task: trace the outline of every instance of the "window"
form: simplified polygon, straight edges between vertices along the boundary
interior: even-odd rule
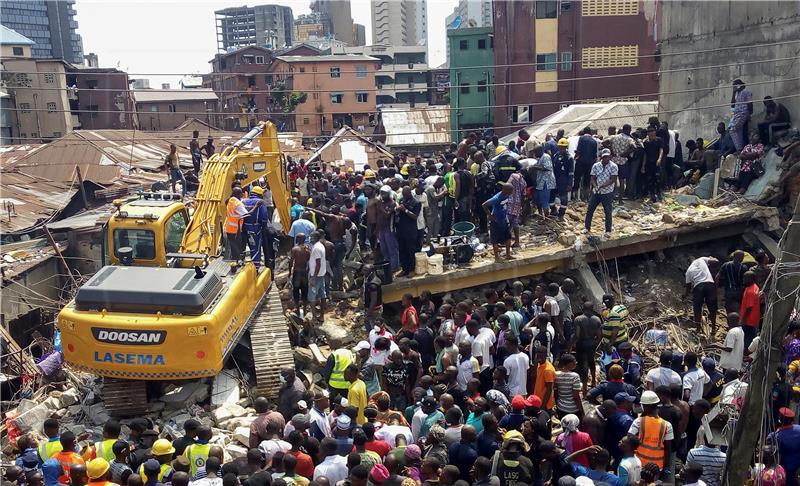
[[[366,78],[367,76],[367,71],[366,66],[356,66],[356,77],[359,78]]]
[[[356,96],[357,102],[362,103],[367,103],[368,101],[368,93],[357,93]]]
[[[319,99],[319,94],[318,92],[314,92],[312,98],[315,99]]]
[[[572,52],[561,52],[561,71],[572,71]]]
[[[87,81],[87,88],[90,89],[96,89],[98,85],[98,80],[93,79]]]
[[[47,110],[49,113],[53,113],[56,112],[57,108],[56,103],[54,102],[47,102],[46,105]]]
[[[158,112],[158,108],[157,105],[153,105],[150,107],[150,111],[153,112]]]
[[[304,125],[308,125],[310,123],[310,119],[306,117],[303,118],[303,123]]]
[[[478,42],[478,49],[486,49],[486,39],[479,39]]]
[[[151,260],[155,258],[155,236],[153,231],[136,229],[118,229],[114,231],[114,255],[119,258],[118,248],[129,247],[133,249],[133,259]]]
[[[52,73],[48,73],[44,74],[44,79],[45,83],[52,84],[55,82],[55,75]]]
[[[256,56],[256,64],[264,64],[264,56]]]
[[[19,107],[22,113],[30,113],[31,107],[30,103],[21,103],[20,102]]]
[[[583,0],[581,3],[581,16],[610,16],[639,15],[639,0]]]
[[[331,78],[340,78],[340,68],[338,67],[331,67],[330,70],[330,74]]]
[[[13,55],[16,56],[23,56],[24,52],[22,47],[13,47]]]
[[[97,113],[99,109],[98,105],[88,105],[87,107],[87,111],[89,111],[89,117],[92,118],[96,118],[98,114]]]
[[[512,123],[528,123],[532,121],[533,105],[519,105],[512,107]]]
[[[53,138],[61,138],[63,136],[62,132],[53,132]]]
[[[252,88],[256,87],[256,76],[252,75],[253,76],[248,76],[248,88]]]
[[[487,88],[487,82],[485,81],[478,81],[477,84],[477,91],[480,92],[486,92]]]
[[[167,253],[179,252],[182,238],[187,226],[186,214],[182,211],[178,211],[167,220],[165,224],[165,248]]]
[[[583,48],[581,54],[581,67],[584,69],[590,69],[620,67],[634,67],[638,66],[638,45],[629,45],[625,46],[617,46],[597,47]]]
[[[538,0],[535,5],[536,11],[536,19],[552,19],[557,18],[558,12],[558,0]]]
[[[468,40],[460,40],[459,43],[459,49],[462,50],[466,50],[469,48],[469,44]]]
[[[557,53],[548,53],[544,54],[536,54],[536,71],[553,71],[557,70]]]
[[[494,47],[494,35],[490,35],[489,39],[490,41],[490,48],[493,49]]]
[[[462,84],[461,86],[460,84],[459,92],[462,94],[469,94],[470,91],[469,84]]]
[[[176,112],[176,105],[174,104],[169,104],[168,107],[168,111],[173,113]]]
[[[30,134],[31,138],[38,138],[38,132],[33,132]]]
[[[331,103],[336,104],[341,104],[343,100],[343,94],[341,93],[331,93],[330,95],[331,101]]]
[[[306,67],[302,66],[298,68],[300,73],[305,73],[305,68]]]
[[[273,76],[272,74],[269,74],[265,75],[265,83],[269,85],[271,85],[273,82]]]

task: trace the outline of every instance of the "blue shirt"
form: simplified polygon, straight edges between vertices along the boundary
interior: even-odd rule
[[[267,208],[264,204],[262,204],[255,213],[252,214],[245,217],[244,222],[245,231],[260,231],[265,225],[269,223]],[[252,195],[244,200],[243,203],[248,211],[252,210],[260,200],[263,203],[263,199],[255,195]]]
[[[489,433],[485,430],[479,434],[476,441],[478,453],[482,456],[487,457],[492,457],[497,450],[499,449],[500,445],[494,433]]]
[[[621,439],[626,436],[631,425],[634,421],[634,417],[630,414],[623,410],[617,409],[607,420],[606,432],[605,437],[606,443],[604,445],[615,460],[615,464],[622,456],[618,444]]]
[[[469,473],[471,468],[478,456],[478,454],[475,448],[472,444],[467,444],[460,442],[452,444],[449,448],[448,453],[449,462],[459,468],[461,480],[470,481]]]
[[[508,222],[507,207],[509,196],[503,195],[502,192],[498,192],[492,197],[487,201],[490,203],[491,213],[495,221],[500,222]]]
[[[290,208],[290,217],[292,221],[299,219],[305,209],[305,207],[298,203],[297,203]]]
[[[597,482],[603,482],[607,483],[611,486],[627,486],[627,483],[622,483],[617,475],[607,472],[590,469],[579,464],[572,463],[574,473],[576,477],[585,476]]]
[[[516,430],[521,430],[522,425],[525,420],[525,416],[521,413],[512,412],[502,417],[497,426],[502,429],[509,430],[513,429]]]
[[[800,425],[792,425],[781,428],[774,432],[769,434],[767,438],[767,443],[773,444],[777,444],[780,454],[780,464],[785,470],[787,479],[786,486],[799,486],[794,479],[797,472],[800,467]]]
[[[560,189],[564,189],[568,186],[572,185],[574,177],[574,159],[566,152],[556,151],[552,158],[553,170],[556,182],[556,186]]]
[[[302,233],[306,236],[305,237],[304,244],[309,245],[310,243],[310,235],[316,228],[312,222],[304,219],[298,219],[293,223],[289,232],[289,235],[293,240],[297,234]]]

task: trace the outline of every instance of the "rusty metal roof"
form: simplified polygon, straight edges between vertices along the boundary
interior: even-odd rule
[[[450,109],[446,106],[438,109],[433,106],[429,106],[416,109],[410,108],[406,105],[401,107],[395,106],[387,106],[380,108],[381,117],[386,133],[386,146],[441,145],[447,145],[451,142],[450,131]]]
[[[54,220],[73,198],[78,191],[77,186],[73,187],[70,184],[50,181],[42,178],[4,170],[0,176],[1,181],[0,188],[0,230],[4,234],[23,232],[38,226],[42,223]]]

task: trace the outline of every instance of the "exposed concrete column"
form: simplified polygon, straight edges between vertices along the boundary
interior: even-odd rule
[[[575,269],[577,272],[576,277],[583,288],[588,291],[596,307],[602,307],[602,297],[606,292],[600,283],[597,279],[589,266],[586,262],[579,262]]]
[[[762,246],[773,261],[776,261],[779,254],[780,254],[778,242],[767,234],[760,230],[754,230],[743,235],[743,239],[749,244],[755,246]]]

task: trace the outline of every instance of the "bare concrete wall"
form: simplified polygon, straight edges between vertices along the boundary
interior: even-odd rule
[[[751,2],[747,1],[676,1],[663,1],[661,71],[704,66],[735,64],[729,67],[672,72],[662,72],[659,101],[663,110],[677,112],[665,118],[680,132],[683,140],[700,136],[708,138],[715,134],[715,126],[730,111],[728,107],[683,111],[689,108],[730,103],[731,81],[740,77],[754,94],[754,113],[757,117],[763,110],[762,98],[767,95],[775,97],[800,93],[800,81],[785,79],[800,77],[800,42],[759,48],[749,48],[745,46],[800,40],[800,10],[796,1]],[[800,120],[800,96],[777,101],[789,108],[794,121]],[[743,48],[696,54],[669,55],[675,53],[739,46]],[[670,94],[664,93],[709,87],[723,87],[686,93]],[[789,60],[749,64],[742,63],[777,58],[793,58]]]

